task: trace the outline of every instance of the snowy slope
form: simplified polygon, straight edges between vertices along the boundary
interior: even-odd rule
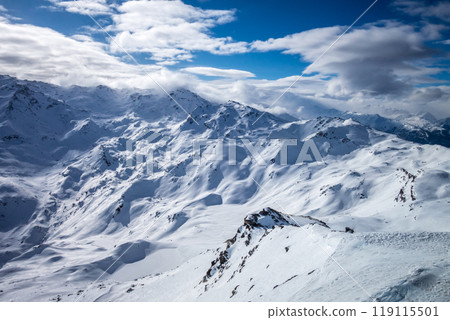
[[[437,121],[432,115],[428,113],[417,115],[402,116],[395,119],[391,119],[377,115],[369,115],[350,113],[345,113],[340,116],[346,118],[351,118],[374,129],[397,135],[398,137],[406,140],[423,144],[438,144],[443,146],[450,147],[450,131],[448,126],[445,126],[445,121]]]
[[[279,300],[449,300],[449,256],[450,152],[444,135],[437,145],[434,140],[401,139],[388,128],[382,129],[363,117],[320,117],[298,121],[289,121],[232,101],[222,105],[211,103],[186,90],[177,90],[170,94],[185,110],[168,97],[145,91],[115,90],[106,87],[86,88],[78,87],[62,88],[37,82],[29,82],[3,76],[0,82],[0,300],[50,301],[129,300],[155,301],[192,300],[238,301]],[[313,140],[324,160],[320,162],[295,163],[301,146],[288,146],[287,165],[283,165],[279,152],[283,139]],[[144,163],[136,163],[136,154],[127,150],[127,140],[143,140],[155,133],[159,135],[153,142],[156,166],[150,175]],[[221,146],[216,143],[200,146],[203,155],[199,166],[193,153],[193,142],[219,139],[224,141],[225,156],[219,161],[213,156]],[[230,140],[236,143],[236,164],[230,165]],[[248,150],[249,143],[261,153],[258,163]],[[436,121],[433,126],[449,131]],[[125,164],[134,155],[133,166]],[[412,132],[421,125],[418,119]]]

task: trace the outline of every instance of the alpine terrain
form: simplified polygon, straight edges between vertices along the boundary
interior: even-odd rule
[[[114,90],[108,87],[64,87],[0,76],[0,301],[435,301],[450,301],[450,119],[439,120],[426,113],[393,118],[336,111],[309,113],[302,119],[288,119],[232,101],[222,104],[210,102],[187,90],[174,90],[167,96],[151,91],[126,89]]]

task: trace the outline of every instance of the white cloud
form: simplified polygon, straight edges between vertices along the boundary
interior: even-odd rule
[[[94,16],[101,15],[108,15],[113,13],[113,9],[114,5],[109,3],[105,0],[77,0],[73,1],[57,0],[47,0],[57,7],[63,8],[68,12],[81,14]]]
[[[9,21],[20,21],[21,19],[21,18],[13,16],[9,14],[8,13],[8,8],[7,10],[4,6],[0,5],[0,21],[8,22]]]
[[[230,99],[262,109],[266,108],[274,102],[280,95],[298,76],[297,75],[275,80],[257,79],[222,79],[211,81],[196,81],[191,84],[191,88],[205,97],[210,100],[220,102],[226,101]],[[319,77],[307,77],[302,80],[300,85],[293,88],[277,103],[273,105],[270,111],[281,110],[295,114],[302,105],[312,106],[320,104],[317,100],[326,89],[326,82]]]
[[[247,52],[247,42],[236,42],[230,37],[213,37],[211,29],[215,26],[233,21],[235,17],[235,10],[206,10],[185,4],[180,0],[168,1],[128,1],[117,7],[118,13],[111,15],[114,22],[110,29],[116,33],[115,40],[121,47],[130,52],[140,52],[151,53],[151,58],[164,64],[173,64],[179,61],[192,59],[195,51],[203,51],[223,55]],[[112,48],[116,51],[121,50],[112,43]]]
[[[26,79],[40,80],[63,85],[74,84],[90,85],[105,84],[112,86],[124,86],[137,84],[134,79],[141,79],[139,87],[143,86],[152,87],[151,79],[146,79],[145,72],[151,72],[160,80],[166,84],[170,83],[163,78],[169,74],[163,72],[160,67],[148,65],[140,67],[128,64],[106,52],[107,45],[92,41],[88,36],[78,36],[68,37],[51,29],[23,24],[12,24],[6,21],[0,21],[0,61],[3,73]]]
[[[447,105],[450,98],[450,86],[437,86],[425,88],[416,88],[408,95],[394,97],[381,95],[377,96],[366,95],[360,92],[355,93],[345,98],[340,98],[326,93],[329,82],[317,78],[303,80],[285,95],[273,106],[267,111],[279,113],[288,113],[295,116],[308,118],[313,116],[330,114],[328,109],[332,108],[342,111],[350,111],[371,114],[377,113],[385,116],[398,115],[399,110],[415,113],[429,112],[439,118],[450,117],[450,110]],[[211,101],[223,102],[229,99],[234,100],[265,110],[294,80],[296,76],[271,81],[265,80],[252,79],[233,81],[227,80],[205,81],[194,81],[189,88],[195,91]]]
[[[111,54],[108,44],[100,43],[85,35],[76,35],[69,37],[50,29],[29,25],[0,21],[0,63],[3,73],[26,79],[44,81],[62,85],[92,85],[103,84],[118,88],[157,88],[146,72],[168,90],[181,87],[192,90],[211,100],[222,102],[231,99],[261,108],[267,107],[296,79],[297,75],[276,80],[252,79],[253,73],[244,70],[222,69],[207,67],[197,67],[185,68],[182,72],[171,71],[164,67],[153,65],[136,66]],[[424,53],[427,57],[427,49],[422,45],[426,36],[406,26],[391,24],[382,26],[370,25],[350,33],[311,71],[319,72],[302,78],[270,111],[287,112],[297,115],[311,111],[323,110],[327,106],[343,110],[386,114],[394,108],[417,112],[429,111],[438,117],[450,116],[448,105],[450,87],[414,88],[416,82],[433,81],[426,78],[431,72],[426,66],[412,63],[419,61]],[[301,54],[305,60],[311,61],[341,32],[342,26],[312,30],[298,35],[253,43],[254,50],[283,50],[293,54]],[[409,89],[398,94],[381,94],[382,90],[376,95],[366,93],[365,89],[383,81],[378,71],[386,73],[389,81],[406,83]],[[215,76],[222,78],[210,81],[200,80],[195,74]],[[334,72],[338,75],[330,78],[328,74]],[[301,43],[291,39],[302,39]]]
[[[150,54],[152,59],[161,65],[173,65],[181,61],[192,61],[195,52],[203,51],[219,55],[225,55],[248,52],[248,43],[241,41],[235,41],[230,37],[214,37],[212,30],[215,26],[235,21],[235,10],[218,10],[204,9],[186,4],[179,0],[139,0],[125,1],[119,5],[105,0],[49,0],[55,5],[61,7],[70,12],[93,15],[109,15],[114,24],[104,26],[114,37],[114,41],[111,41],[111,48],[113,52],[119,52],[123,49],[131,53],[137,52]]]
[[[300,54],[304,56],[306,60],[311,61],[318,57],[326,48],[329,45],[343,32],[344,27],[339,26],[330,27],[313,29],[279,38],[275,39],[271,38],[265,41],[255,41],[251,44],[251,48],[255,50],[264,52],[274,50],[279,50],[286,54]]]
[[[415,16],[420,16],[424,18],[437,18],[443,21],[450,22],[450,3],[447,1],[443,1],[435,2],[431,4],[423,1],[403,0],[396,0],[393,4],[397,9],[410,15]]]
[[[416,31],[413,26],[405,25],[393,22],[385,22],[378,25],[370,24],[358,29],[354,29],[342,37],[339,42],[318,61],[307,69],[307,73],[318,72],[324,75],[334,75],[338,76],[329,80],[328,94],[337,95],[349,95],[360,91],[375,95],[394,94],[401,94],[412,90],[413,86],[428,80],[428,76],[441,71],[435,68],[428,68],[424,62],[426,58],[430,58],[434,52],[423,44],[428,38],[423,32]],[[252,45],[253,49],[259,51],[279,50],[286,54],[299,54],[305,61],[313,63],[343,31],[345,27],[330,27],[328,28],[315,29],[277,39],[270,39],[266,41],[255,41]]]
[[[256,77],[253,73],[247,71],[232,69],[222,69],[210,67],[190,67],[181,69],[181,71],[201,75],[216,77],[220,77],[238,79]]]

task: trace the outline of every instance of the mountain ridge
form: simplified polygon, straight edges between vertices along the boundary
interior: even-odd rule
[[[173,91],[173,96],[187,110],[183,110],[169,97],[141,91],[114,90],[103,86],[91,88],[75,87],[68,88],[0,77],[0,282],[0,300],[44,301],[107,300],[226,300],[241,301],[315,299],[338,300],[342,297],[354,301],[371,299],[356,291],[353,281],[342,282],[343,272],[320,247],[328,248],[352,274],[365,273],[368,278],[358,278],[368,289],[372,297],[388,300],[400,299],[392,288],[402,288],[402,300],[433,299],[432,290],[440,292],[435,299],[448,299],[438,283],[447,283],[449,276],[440,270],[448,265],[448,260],[440,260],[448,240],[446,235],[450,221],[447,210],[450,199],[450,150],[443,145],[412,142],[373,128],[353,118],[325,117],[291,121],[232,101],[222,104],[212,103],[186,90]],[[227,239],[232,239],[239,227],[254,223],[261,224],[259,212],[269,212],[271,217],[287,217],[301,222],[302,227],[277,227],[264,239],[239,272],[243,257],[248,256],[248,246],[238,241],[225,273],[237,271],[231,282],[219,281],[205,292],[202,281]],[[317,162],[311,149],[307,152],[312,161],[297,161],[304,146],[312,142],[323,159]],[[413,285],[421,277],[420,267],[436,277],[427,288]],[[412,246],[402,248],[403,239],[411,239],[422,255],[408,257],[404,266],[401,259],[411,254]],[[396,247],[381,254],[378,250],[392,240]],[[251,228],[254,240],[267,228]],[[364,261],[359,267],[352,266],[347,256]],[[376,253],[380,261],[376,264],[369,255]],[[268,274],[274,278],[266,284],[263,280]],[[252,273],[257,282],[250,290]],[[279,257],[278,262],[270,262],[273,255]],[[285,146],[286,158],[280,154]],[[301,258],[310,255],[311,262]],[[363,267],[373,265],[366,273]],[[379,278],[383,268],[388,271]]]

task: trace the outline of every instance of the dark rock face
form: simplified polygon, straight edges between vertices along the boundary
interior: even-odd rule
[[[260,213],[252,214],[248,215],[244,220],[244,227],[257,228],[261,228],[268,229],[273,228],[276,226],[290,225],[295,226],[299,226],[296,222],[288,216],[281,213],[271,208],[266,208],[259,212]]]
[[[277,228],[292,227],[298,228],[304,225],[315,224],[328,228],[327,224],[324,222],[309,216],[295,216],[295,218],[268,207],[257,213],[250,214],[245,217],[243,225],[238,228],[236,234],[231,238],[225,241],[226,246],[223,250],[217,249],[217,257],[212,261],[210,266],[200,283],[206,283],[203,291],[207,291],[209,287],[218,281],[223,275],[225,270],[229,269],[230,265],[229,261],[233,252],[240,246],[249,248],[244,250],[245,254],[242,256],[239,264],[232,274],[230,280],[245,267],[247,259],[253,255],[258,248],[261,241],[271,232]]]

